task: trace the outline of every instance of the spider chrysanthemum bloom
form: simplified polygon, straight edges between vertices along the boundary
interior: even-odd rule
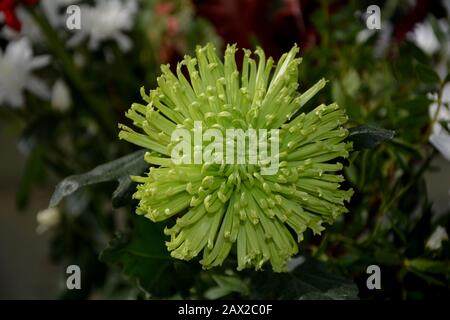
[[[162,74],[158,79],[158,87],[147,95],[142,90],[142,96],[148,105],[134,104],[126,114],[140,130],[139,133],[122,125],[119,137],[150,150],[144,158],[152,166],[146,177],[133,177],[139,184],[134,197],[140,201],[136,212],[156,222],[174,217],[175,224],[165,231],[170,238],[166,245],[174,258],[188,260],[202,253],[201,265],[207,268],[221,265],[232,250],[237,254],[237,270],[252,266],[258,269],[269,260],[274,271],[285,271],[289,257],[298,252],[298,244],[303,238],[303,234],[309,227],[315,234],[324,230],[323,223],[332,223],[342,213],[347,211],[343,202],[349,200],[354,191],[339,189],[344,177],[338,173],[344,166],[335,159],[348,157],[351,144],[344,141],[349,132],[342,126],[348,119],[344,111],[335,104],[321,105],[306,114],[299,110],[326,84],[323,78],[304,93],[298,93],[298,69],[301,59],[296,57],[299,48],[295,46],[275,64],[259,47],[255,52],[259,59],[253,60],[250,50],[245,50],[240,73],[235,62],[236,46],[227,46],[223,62],[217,55],[213,45],[196,48],[196,58],[187,56],[177,66],[175,74],[166,65],[162,66]],[[268,163],[260,160],[255,163],[230,163],[216,157],[216,161],[187,163],[173,162],[173,149],[180,139],[172,139],[177,129],[186,129],[194,139],[188,139],[194,157],[208,142],[195,138],[197,123],[201,123],[203,129],[214,129],[223,134],[229,129],[267,129],[267,141],[273,141],[276,129],[277,149],[271,143],[269,149],[277,160],[278,168],[271,174],[262,174]],[[230,141],[225,139],[224,146],[230,146]]]

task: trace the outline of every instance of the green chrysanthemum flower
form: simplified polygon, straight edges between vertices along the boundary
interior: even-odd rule
[[[149,96],[140,91],[147,105],[134,104],[126,114],[140,130],[140,134],[122,125],[119,137],[150,150],[144,158],[152,166],[146,177],[133,177],[139,184],[134,197],[140,201],[136,212],[156,222],[176,217],[176,223],[165,231],[170,238],[166,245],[174,258],[189,260],[203,252],[202,265],[207,268],[221,265],[232,250],[236,251],[239,271],[251,265],[258,269],[268,260],[275,272],[285,271],[288,258],[298,252],[298,242],[302,241],[305,230],[309,227],[315,234],[324,230],[323,223],[333,223],[340,214],[347,211],[343,201],[349,201],[353,191],[339,189],[344,177],[336,173],[344,167],[334,159],[348,157],[351,144],[343,141],[349,133],[342,126],[348,119],[344,111],[335,104],[321,105],[307,113],[300,112],[301,107],[325,86],[326,81],[322,79],[304,93],[297,92],[298,67],[302,59],[296,57],[298,50],[297,45],[281,57],[276,67],[272,58],[267,58],[260,47],[255,51],[259,61],[252,59],[250,51],[245,49],[241,73],[237,69],[235,58],[236,46],[227,46],[223,63],[210,44],[196,49],[196,58],[187,56],[177,66],[175,75],[166,64],[162,66],[162,74],[158,79],[158,88],[151,91]],[[195,121],[201,121],[204,128],[214,128],[223,133],[229,128],[252,129],[277,129],[279,134],[279,171],[270,175],[263,175],[261,171],[268,163],[247,164],[213,163],[176,164],[170,156],[176,142],[172,135],[176,129],[184,128],[195,135]],[[199,146],[191,139],[194,154]],[[295,231],[297,241],[292,237]]]

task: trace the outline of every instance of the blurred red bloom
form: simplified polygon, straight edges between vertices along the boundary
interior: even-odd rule
[[[309,0],[193,0],[197,15],[207,18],[215,26],[218,33],[223,39],[225,43],[237,43],[238,47],[252,48],[255,42],[262,47],[268,55],[277,58],[290,49],[294,43],[301,44],[302,50],[312,47],[319,41],[317,33],[311,21],[311,13],[319,7],[319,3]]]
[[[15,11],[17,6],[20,4],[28,5],[32,5],[37,4],[40,0],[0,0],[0,11],[3,15],[3,25],[0,26],[0,28],[6,25],[15,30],[20,32],[21,27],[21,23],[17,16]]]

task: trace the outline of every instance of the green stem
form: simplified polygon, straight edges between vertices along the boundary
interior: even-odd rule
[[[111,112],[105,108],[101,101],[90,94],[79,72],[73,62],[72,58],[67,52],[63,43],[58,34],[43,16],[37,12],[35,8],[28,8],[31,14],[43,33],[47,40],[47,44],[52,51],[54,55],[58,58],[62,65],[65,73],[67,77],[79,93],[84,103],[79,104],[84,107],[98,123],[103,130],[105,134],[116,134],[116,128],[114,119]]]
[[[415,185],[417,184],[419,180],[423,175],[425,171],[429,166],[436,153],[434,149],[427,157],[424,162],[418,170],[413,176],[409,183],[397,192],[390,198],[392,199],[387,200],[381,205],[377,219],[375,223],[375,227],[371,237],[372,239],[376,239],[380,231],[381,225],[381,221],[385,214],[389,214],[389,212],[395,203],[408,191]]]
[[[437,108],[436,112],[433,117],[430,128],[431,127],[432,127],[437,120],[440,110],[442,106],[442,96],[443,86],[441,86],[441,87],[438,94],[437,104]]]
[[[438,119],[438,116],[442,106],[443,105],[442,100],[442,95],[445,83],[441,83],[440,87],[439,88],[437,102],[437,107],[436,111],[431,120],[431,122],[426,131],[424,138],[428,140],[431,133],[434,125]]]

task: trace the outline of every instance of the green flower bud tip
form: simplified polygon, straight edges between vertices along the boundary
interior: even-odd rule
[[[343,126],[348,119],[344,111],[337,104],[321,105],[306,114],[300,110],[327,82],[322,78],[304,93],[298,93],[298,69],[301,59],[296,57],[299,50],[296,45],[275,64],[272,58],[267,58],[260,47],[255,52],[257,60],[253,58],[250,51],[245,49],[240,73],[235,62],[236,45],[227,45],[223,62],[217,55],[215,47],[211,44],[196,49],[196,57],[185,56],[173,73],[166,64],[161,67],[162,75],[157,79],[158,87],[147,95],[144,89],[140,91],[147,105],[134,103],[125,115],[140,129],[139,133],[121,124],[119,137],[149,150],[144,159],[152,166],[146,177],[132,177],[139,183],[134,198],[140,201],[136,212],[156,222],[169,219],[175,223],[164,231],[170,238],[166,245],[174,258],[188,260],[202,254],[201,264],[207,269],[221,265],[231,252],[237,255],[237,270],[253,266],[259,270],[268,260],[276,272],[285,271],[288,259],[298,252],[298,242],[302,241],[304,233],[308,227],[316,234],[324,230],[324,223],[332,224],[346,209],[343,201],[349,201],[354,191],[339,189],[344,179],[338,172],[344,167],[335,158],[347,158],[352,145],[343,141],[349,133]],[[223,133],[229,128],[279,130],[278,172],[264,176],[261,171],[265,165],[262,161],[251,164],[237,164],[221,162],[183,163],[175,164],[171,157],[171,152],[180,139],[174,141],[172,135],[176,129],[184,128],[195,136],[195,123],[200,121],[204,129],[213,128]],[[190,141],[194,156],[203,145],[207,145],[206,138],[198,144],[194,136]]]

